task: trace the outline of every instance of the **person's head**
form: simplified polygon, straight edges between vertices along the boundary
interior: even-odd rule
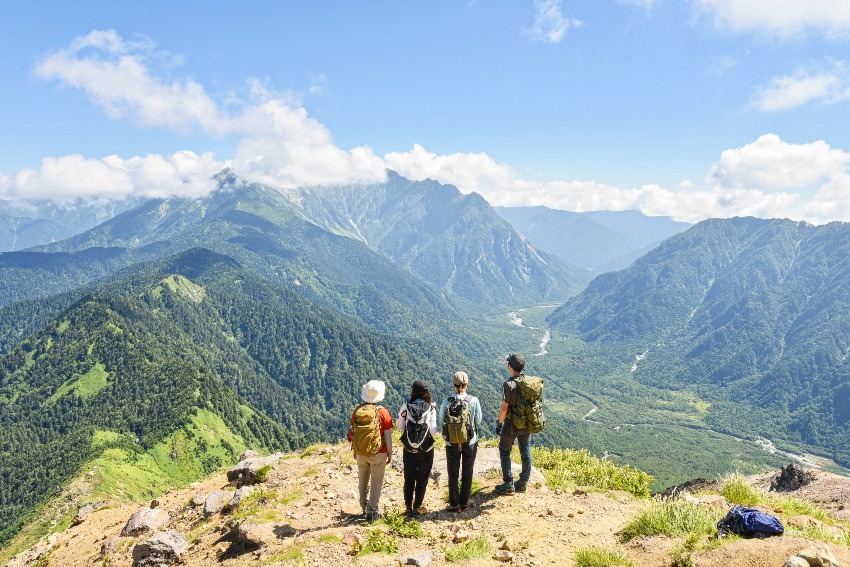
[[[361,392],[361,397],[364,402],[376,404],[384,400],[386,387],[384,382],[379,380],[372,380],[363,385]]]
[[[466,391],[468,387],[469,383],[469,378],[466,372],[461,371],[457,371],[453,376],[453,384],[458,393],[462,393]]]
[[[512,375],[519,375],[523,371],[525,364],[525,356],[521,353],[513,353],[507,356],[506,361],[509,369]]]
[[[411,389],[410,400],[411,402],[416,400],[421,399],[430,404],[432,403],[432,399],[428,383],[422,380],[416,380],[413,384]]]

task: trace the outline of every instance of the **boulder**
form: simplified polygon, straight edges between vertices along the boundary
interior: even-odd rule
[[[809,563],[804,559],[798,556],[793,556],[788,558],[788,560],[784,563],[783,567],[809,567]]]
[[[203,514],[208,517],[222,512],[229,505],[235,493],[223,491],[215,491],[206,496],[204,503]]]
[[[121,536],[128,537],[137,537],[144,534],[158,530],[168,524],[170,517],[168,513],[159,509],[152,509],[146,507],[138,511],[132,515],[124,527],[121,532]]]
[[[781,468],[780,472],[771,480],[770,491],[793,491],[811,482],[814,478],[813,473],[807,471],[801,466],[793,462]]]
[[[261,457],[262,455],[258,452],[252,449],[248,449],[241,454],[238,460],[238,462],[253,458]]]
[[[104,557],[117,551],[121,546],[124,542],[128,541],[133,538],[123,537],[112,537],[102,544],[101,549],[101,556]]]
[[[227,507],[228,509],[233,510],[238,508],[243,499],[247,497],[254,489],[252,486],[245,486],[236,490],[231,499]]]
[[[178,532],[171,530],[165,530],[157,533],[134,546],[132,552],[134,567],[165,567],[173,565],[180,561],[189,544],[185,537]]]
[[[227,476],[228,482],[234,483],[239,487],[246,485],[253,485],[264,481],[268,471],[282,456],[278,453],[267,457],[250,457],[240,461],[240,462],[228,471]]]
[[[821,546],[811,546],[813,547],[806,548],[798,552],[797,555],[807,561],[809,566],[816,567],[842,567],[833,554],[828,548]]]
[[[203,505],[207,497],[203,494],[195,494],[190,501],[190,505],[193,507],[198,507]]]
[[[90,504],[84,506],[79,509],[73,520],[72,525],[76,526],[84,522],[90,514],[94,511],[94,507]]]

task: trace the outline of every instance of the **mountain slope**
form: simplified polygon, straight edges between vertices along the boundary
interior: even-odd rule
[[[478,194],[463,195],[455,187],[428,180],[417,183],[389,171],[387,182],[375,185],[302,188],[292,197],[308,217],[329,230],[358,239],[393,259],[450,295],[455,295],[479,307],[493,305],[525,305],[566,298],[580,289],[587,281],[585,275],[551,256],[539,251],[496,214],[490,205]]]
[[[721,431],[764,435],[827,453],[846,466],[850,460],[850,362],[850,224],[836,223],[818,227],[790,221],[743,218],[705,221],[685,233],[672,237],[624,271],[600,275],[578,296],[552,314],[548,322],[567,334],[572,333],[608,349],[623,361],[642,355],[633,375],[642,382],[674,389],[692,388],[716,403],[708,412],[708,422]]]
[[[359,400],[359,386],[370,379],[383,379],[388,385],[387,404],[395,407],[415,379],[426,378],[442,391],[455,364],[477,370],[458,353],[414,341],[395,343],[360,328],[357,324],[252,274],[231,258],[195,248],[163,262],[159,270],[137,274],[134,279],[113,282],[79,300],[0,360],[0,469],[5,477],[0,494],[0,514],[9,519],[0,533],[0,541],[7,540],[50,493],[77,473],[85,463],[111,449],[152,457],[161,482],[185,482],[222,465],[220,460],[246,446],[280,449],[343,436],[349,411]],[[168,447],[182,446],[178,439],[196,439],[201,421],[219,423],[210,442],[220,449],[213,450],[198,441],[188,449],[211,456],[198,471],[178,467],[181,453],[175,447],[170,463]],[[490,377],[495,394],[498,377]]]
[[[669,237],[686,229],[691,225],[674,221],[668,217],[648,217],[636,211],[599,211],[578,213],[539,207],[497,207],[495,211],[538,247],[557,256],[567,263],[597,273],[622,269]]]

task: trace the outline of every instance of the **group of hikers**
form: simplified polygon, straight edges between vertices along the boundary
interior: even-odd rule
[[[448,511],[456,514],[468,510],[474,468],[483,416],[480,401],[468,392],[470,380],[466,371],[454,372],[452,382],[456,392],[444,398],[438,409],[428,383],[417,379],[412,385],[409,398],[400,408],[395,426],[401,433],[404,483],[403,494],[407,517],[417,517],[428,513],[423,503],[434,460],[434,435],[441,434],[445,440],[449,498]],[[494,488],[499,495],[525,492],[532,470],[531,435],[543,429],[545,421],[542,410],[542,379],[524,375],[525,356],[516,352],[504,358],[510,375],[502,386],[502,400],[494,430],[499,436],[499,449],[503,483]],[[349,437],[357,464],[360,506],[366,522],[373,522],[380,517],[379,505],[386,466],[393,461],[393,420],[389,411],[380,404],[385,397],[386,387],[383,381],[371,380],[362,386],[361,397],[364,402],[355,408],[350,420]],[[511,451],[515,441],[519,444],[522,467],[518,480],[514,481],[511,468]]]

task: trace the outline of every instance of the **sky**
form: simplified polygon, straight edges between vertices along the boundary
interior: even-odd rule
[[[693,222],[712,217],[753,216],[815,222],[850,221],[850,3],[846,0],[573,0],[293,1],[145,0],[67,2],[31,0],[4,3],[0,66],[0,198],[47,198],[70,204],[83,200],[207,195],[214,187],[212,175],[228,166],[244,179],[278,187],[381,182],[390,168],[411,179],[433,179],[482,194],[493,206],[541,205],[570,211],[631,210]]]

